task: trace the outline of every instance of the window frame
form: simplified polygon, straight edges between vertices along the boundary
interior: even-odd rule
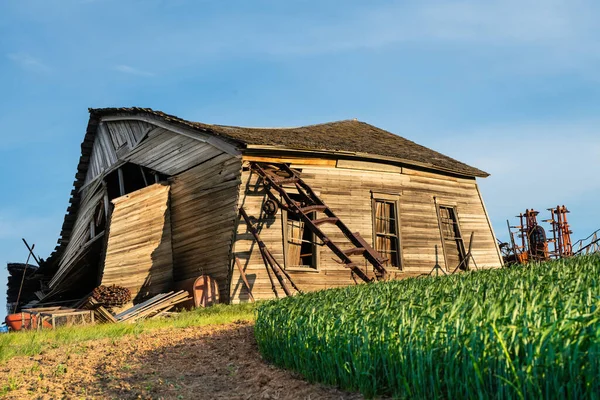
[[[447,202],[439,203],[435,197],[434,199],[435,205],[438,222],[438,224],[444,257],[445,267],[446,271],[450,271],[451,266],[449,266],[447,255],[446,241],[451,239],[446,239],[444,232],[442,220],[441,209],[443,208],[447,209],[451,209],[454,215],[456,225],[460,238],[454,238],[454,240],[460,240],[461,246],[462,254],[459,253],[459,257],[463,257],[463,259],[467,257],[467,251],[465,246],[464,237],[462,233],[458,211],[458,208],[456,204],[451,204]],[[459,263],[462,263],[464,261],[459,259]]]
[[[383,192],[371,191],[371,208],[372,230],[372,245],[374,250],[378,251],[377,246],[376,217],[376,206],[377,202],[391,203],[393,205],[395,213],[395,224],[394,222],[396,233],[395,237],[397,250],[396,253],[396,258],[397,266],[390,265],[385,267],[395,270],[393,271],[403,271],[404,267],[402,245],[400,217],[400,194],[394,194]]]
[[[313,245],[313,265],[311,266],[303,267],[296,265],[295,266],[289,265],[288,258],[289,249],[288,220],[288,211],[281,209],[283,251],[284,265],[284,269],[288,271],[301,272],[320,272],[320,246],[316,242],[318,238],[311,230]]]

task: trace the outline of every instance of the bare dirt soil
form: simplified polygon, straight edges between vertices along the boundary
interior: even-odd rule
[[[360,394],[343,392],[333,388],[307,382],[291,372],[279,369],[263,361],[260,356],[254,339],[252,323],[240,322],[234,324],[159,331],[133,336],[82,343],[65,348],[56,348],[34,357],[17,357],[0,366],[0,382],[10,387],[4,398],[23,399],[33,398],[46,399],[75,398],[156,399],[361,399]]]

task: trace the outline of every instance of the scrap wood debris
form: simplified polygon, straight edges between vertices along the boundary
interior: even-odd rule
[[[171,291],[167,293],[159,294],[115,316],[118,322],[134,322],[139,319],[154,318],[162,315],[170,310],[176,305],[191,299],[188,292],[184,290],[176,292]]]
[[[107,286],[102,285],[95,288],[92,293],[92,297],[103,305],[110,307],[117,307],[122,306],[127,303],[131,301],[131,291],[127,288],[115,285]]]

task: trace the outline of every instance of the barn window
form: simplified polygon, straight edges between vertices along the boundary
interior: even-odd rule
[[[454,207],[441,205],[438,208],[440,228],[442,236],[447,266],[448,269],[453,269],[460,265],[462,265],[466,256],[464,242],[461,233],[456,210]]]
[[[394,196],[374,193],[372,201],[373,221],[373,229],[374,247],[386,260],[384,264],[385,268],[401,268],[400,240],[399,233],[398,206],[398,196]]]
[[[284,245],[285,265],[286,269],[309,269],[316,270],[318,267],[318,250],[317,239],[315,235],[295,213],[289,212],[283,210],[284,240]],[[316,213],[308,213],[309,218],[314,219]],[[291,198],[295,197],[292,193]]]

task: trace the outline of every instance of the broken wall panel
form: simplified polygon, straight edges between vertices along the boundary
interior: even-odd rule
[[[133,298],[139,300],[154,294],[170,289],[173,279],[172,269],[171,228],[169,206],[169,196],[170,186],[161,184],[155,184],[113,200],[114,208],[111,218],[110,229],[101,285],[117,285],[125,287],[131,290]]]
[[[105,125],[101,123],[98,126],[91,153],[84,185],[87,185],[108,169],[118,162],[118,159],[115,147],[110,137],[108,130]]]
[[[165,130],[166,129],[158,128],[151,131],[145,139],[128,154],[122,157],[122,159],[151,169],[167,175],[175,175],[216,156],[224,152],[211,145],[195,139]]]
[[[172,234],[174,265],[174,280],[180,281],[206,274],[218,282],[222,300],[227,301],[228,287],[227,283],[231,246],[237,214],[237,200],[241,169],[241,159],[223,153],[218,156],[172,178],[171,200]]]
[[[130,150],[134,148],[143,138],[151,130],[156,127],[146,122],[142,121],[129,120],[131,121],[113,121],[105,123],[111,138],[114,148],[118,150],[125,147]]]
[[[76,218],[63,256],[60,260],[58,270],[49,283],[50,288],[55,288],[62,280],[79,259],[81,254],[86,249],[85,245],[90,239],[90,224],[94,219],[95,213],[104,197],[105,191],[102,185],[102,182],[98,180],[88,187],[83,190]]]

